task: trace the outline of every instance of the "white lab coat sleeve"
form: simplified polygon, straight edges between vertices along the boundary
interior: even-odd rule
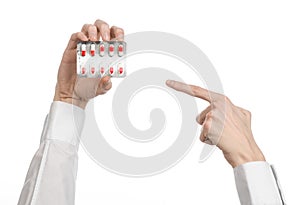
[[[234,168],[234,172],[236,184],[237,189],[241,204],[244,205],[284,205],[285,201],[281,189],[274,167],[269,165],[267,162],[261,161],[251,162],[240,165]]]
[[[49,114],[46,118],[41,138],[40,146],[33,158],[27,174],[26,178],[19,200],[18,205],[73,205],[75,198],[75,183],[77,171],[77,154],[80,134],[84,123],[84,110],[70,104],[56,101],[52,103]]]

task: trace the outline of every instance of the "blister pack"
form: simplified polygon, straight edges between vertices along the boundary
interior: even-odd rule
[[[110,41],[106,42],[102,41],[93,42],[87,41],[89,42],[78,42],[77,47],[77,73],[79,77],[92,78],[100,78],[104,76],[108,75],[112,77],[125,77],[126,75],[125,54],[126,56],[126,43],[123,41]]]

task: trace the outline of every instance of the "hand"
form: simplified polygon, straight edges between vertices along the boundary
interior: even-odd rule
[[[245,109],[235,106],[227,97],[217,93],[212,92],[197,86],[184,84],[180,82],[168,80],[166,83],[169,87],[192,96],[208,101],[210,104],[206,109],[197,116],[196,121],[203,126],[200,138],[201,141],[206,143],[215,145],[222,150],[225,158],[229,163],[233,167],[252,161],[265,161],[264,156],[255,141],[251,129],[251,113]]]
[[[124,32],[121,28],[114,26],[110,28],[108,24],[101,20],[96,20],[94,24],[85,24],[82,28],[81,32],[74,33],[71,37],[62,58],[58,73],[57,82],[55,92],[54,101],[61,101],[76,105],[84,109],[88,101],[93,98],[99,95],[104,94],[113,86],[108,75],[102,78],[95,78],[91,79],[87,78],[81,78],[77,77],[76,68],[76,55],[77,43],[80,41],[98,41],[101,37],[104,41],[108,41],[112,39],[122,41],[124,36]]]

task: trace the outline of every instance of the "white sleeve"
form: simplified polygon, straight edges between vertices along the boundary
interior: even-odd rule
[[[270,166],[267,162],[261,161],[251,162],[240,165],[234,168],[234,172],[236,184],[237,189],[241,204],[244,205],[284,205],[285,203],[281,189],[274,167]]]
[[[79,141],[79,137],[81,132],[84,120],[84,110],[78,107],[65,103],[56,101],[52,103],[50,112],[46,118],[41,138],[40,146],[33,158],[27,174],[26,178],[19,200],[18,205],[73,205],[75,198],[75,183],[77,171],[77,153]]]

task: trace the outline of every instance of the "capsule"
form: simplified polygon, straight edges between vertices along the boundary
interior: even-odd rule
[[[113,56],[114,54],[114,46],[115,45],[111,44],[109,46],[109,56]]]
[[[96,72],[95,69],[95,68],[96,67],[91,67],[90,71],[93,76]]]
[[[110,67],[109,72],[111,76],[114,72],[114,68],[112,67]]]
[[[90,49],[90,55],[93,56],[95,55],[95,44],[91,44]]]
[[[81,56],[83,56],[83,58],[86,54],[86,44],[82,44],[81,47]]]
[[[104,67],[101,67],[100,70],[101,75],[102,75],[106,72],[105,71]]]
[[[99,52],[100,56],[104,56],[105,52],[105,47],[103,43],[101,43],[99,47]]]
[[[81,70],[81,74],[84,75],[86,74],[86,70],[85,67],[82,67]]]
[[[118,65],[118,73],[119,75],[123,75],[124,73],[124,68],[122,64],[120,62]]]
[[[118,47],[118,54],[119,56],[123,56],[124,52],[124,48],[122,44],[121,43]]]

